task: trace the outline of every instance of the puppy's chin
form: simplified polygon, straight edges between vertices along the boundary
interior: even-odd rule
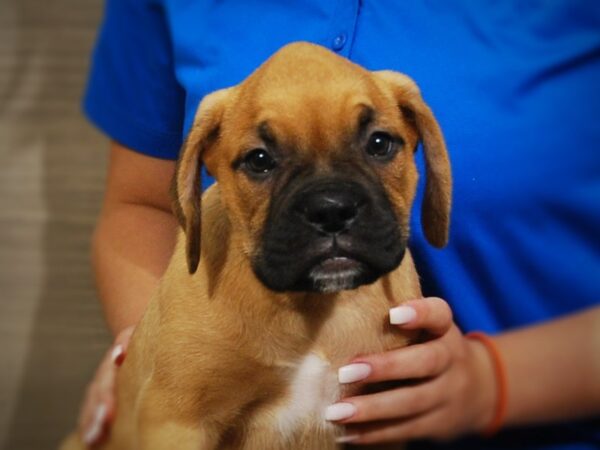
[[[313,291],[323,293],[332,293],[344,290],[353,289],[364,283],[365,276],[368,271],[364,264],[351,258],[343,257],[331,257],[321,262],[311,269],[307,277]]]
[[[374,263],[364,259],[360,259],[349,256],[332,255],[304,264],[300,264],[292,259],[278,264],[265,264],[265,259],[259,258],[254,261],[253,268],[258,279],[268,288],[277,292],[311,292],[327,294],[355,289],[363,285],[371,284],[381,277],[398,267],[404,254],[404,248],[395,254],[393,258]]]

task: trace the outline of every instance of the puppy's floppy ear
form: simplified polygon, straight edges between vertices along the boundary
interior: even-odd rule
[[[204,153],[218,138],[223,114],[230,89],[222,89],[204,97],[200,104],[191,129],[180,152],[171,189],[174,212],[186,234],[186,254],[189,273],[193,274],[197,269],[200,260],[201,218],[201,176],[202,160]]]
[[[422,208],[421,222],[427,240],[434,246],[439,248],[446,245],[448,240],[452,191],[452,181],[450,165],[444,139],[440,128],[431,110],[425,103],[415,82],[407,76],[393,71],[379,71],[373,73],[382,80],[392,92],[404,117],[416,127],[423,145],[426,165],[426,185]]]

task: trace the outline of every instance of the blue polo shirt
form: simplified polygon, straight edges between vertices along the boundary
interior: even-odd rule
[[[476,329],[494,333],[559,317],[600,303],[600,3],[596,0],[503,0],[408,1],[388,0],[282,0],[244,1],[108,0],[84,103],[85,112],[96,125],[114,139],[135,150],[158,158],[175,159],[201,98],[209,92],[239,83],[278,48],[291,41],[306,40],[322,45],[369,69],[392,69],[406,73],[416,80],[444,130],[451,158],[455,183],[450,242],[445,250],[435,250],[425,242],[418,221],[420,210],[419,197],[413,210],[412,247],[426,293],[448,299],[459,325],[465,332]],[[600,420],[582,422],[520,430],[507,430],[492,440],[471,439],[452,444],[447,448],[510,449],[600,449]]]

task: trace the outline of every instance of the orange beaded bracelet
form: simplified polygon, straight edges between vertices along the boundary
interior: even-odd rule
[[[506,370],[502,357],[498,348],[494,341],[486,334],[482,332],[471,332],[466,334],[466,338],[478,340],[485,346],[493,362],[494,371],[497,383],[497,400],[494,415],[489,425],[483,430],[482,435],[486,437],[490,437],[497,433],[502,428],[507,411],[508,403],[508,386]]]

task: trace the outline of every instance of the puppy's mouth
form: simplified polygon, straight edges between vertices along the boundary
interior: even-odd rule
[[[344,256],[332,256],[324,259],[311,269],[307,277],[312,283],[313,290],[324,293],[331,293],[356,287],[357,281],[366,271],[366,267],[364,263],[350,257]]]
[[[383,245],[379,240],[370,245],[361,240],[341,236],[336,239],[319,239],[286,251],[263,253],[254,261],[254,270],[259,279],[269,288],[276,291],[293,291],[316,292],[326,294],[355,289],[362,285],[370,284],[399,265],[405,250],[404,242],[394,239],[389,246]]]

